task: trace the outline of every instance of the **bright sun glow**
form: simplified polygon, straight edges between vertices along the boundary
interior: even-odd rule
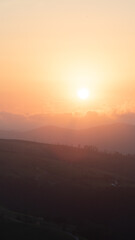
[[[89,96],[89,90],[86,88],[82,88],[78,90],[77,94],[80,99],[84,100],[88,98]]]

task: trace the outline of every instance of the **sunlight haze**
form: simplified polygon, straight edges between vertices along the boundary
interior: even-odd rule
[[[133,0],[125,1],[120,0],[116,1],[97,0],[93,1],[89,0],[67,0],[69,1],[55,0],[46,1],[40,0],[0,0],[0,7],[0,94],[1,98],[0,105],[0,111],[7,111],[26,114],[52,112],[50,113],[65,112],[77,112],[80,108],[80,104],[76,91],[86,85],[93,97],[88,99],[84,108],[85,111],[93,110],[98,111],[113,111],[118,108],[122,111],[135,111],[135,70],[134,66],[135,58],[135,3]]]

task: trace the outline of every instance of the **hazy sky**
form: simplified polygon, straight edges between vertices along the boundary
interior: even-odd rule
[[[111,1],[105,0],[15,0],[0,0],[0,111],[7,111],[20,113],[53,112],[64,112],[84,110],[102,110],[106,111],[116,109],[122,111],[135,111],[135,69],[134,65],[135,61],[135,0],[115,0]],[[90,96],[85,102],[77,98],[77,90],[82,87],[89,88]]]

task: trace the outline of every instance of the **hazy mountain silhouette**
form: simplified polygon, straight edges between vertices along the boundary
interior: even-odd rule
[[[90,111],[85,114],[87,115],[82,116],[76,113],[77,114],[67,113],[57,113],[53,115],[49,114],[50,113],[42,114],[29,115],[17,114],[6,112],[0,112],[0,129],[7,130],[13,130],[22,131],[31,130],[35,128],[37,128],[41,126],[46,126],[50,125],[60,127],[75,129],[84,129],[89,127],[90,126],[92,127],[101,125],[105,124],[114,123],[114,120],[110,117],[104,114],[97,114],[99,113],[92,111]]]
[[[110,124],[112,125],[107,125],[89,128],[90,129],[77,130],[61,128],[53,126],[47,126],[31,130],[31,131],[20,132],[8,131],[0,131],[0,138],[15,139],[20,139],[33,141],[38,142],[48,143],[61,144],[76,145],[80,144],[81,145],[93,145],[98,147],[99,149],[111,151],[118,151],[124,153],[135,153],[135,126],[124,124]]]

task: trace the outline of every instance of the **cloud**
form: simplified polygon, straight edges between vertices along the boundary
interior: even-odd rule
[[[134,126],[135,122],[135,113],[133,112],[127,112],[127,113],[116,115],[116,117],[117,121],[129,124],[133,124]]]
[[[122,123],[131,124],[135,125],[135,113],[133,112],[121,113],[113,113],[112,115],[108,115],[103,113],[99,113],[94,111],[88,111],[85,116],[81,116],[80,114],[74,113],[76,114],[69,113],[53,114],[53,115],[48,113],[44,114],[37,114],[28,116],[19,114],[15,114],[6,112],[0,112],[0,130],[13,130],[22,131],[36,128],[44,126],[55,126],[73,129],[79,129],[88,128],[96,126],[109,124],[116,123]]]
[[[0,129],[3,130],[17,130],[22,131],[20,130],[30,129],[28,128],[32,127],[32,122],[30,122],[28,118],[27,117],[27,116],[19,114],[15,114],[7,112],[0,112]]]

